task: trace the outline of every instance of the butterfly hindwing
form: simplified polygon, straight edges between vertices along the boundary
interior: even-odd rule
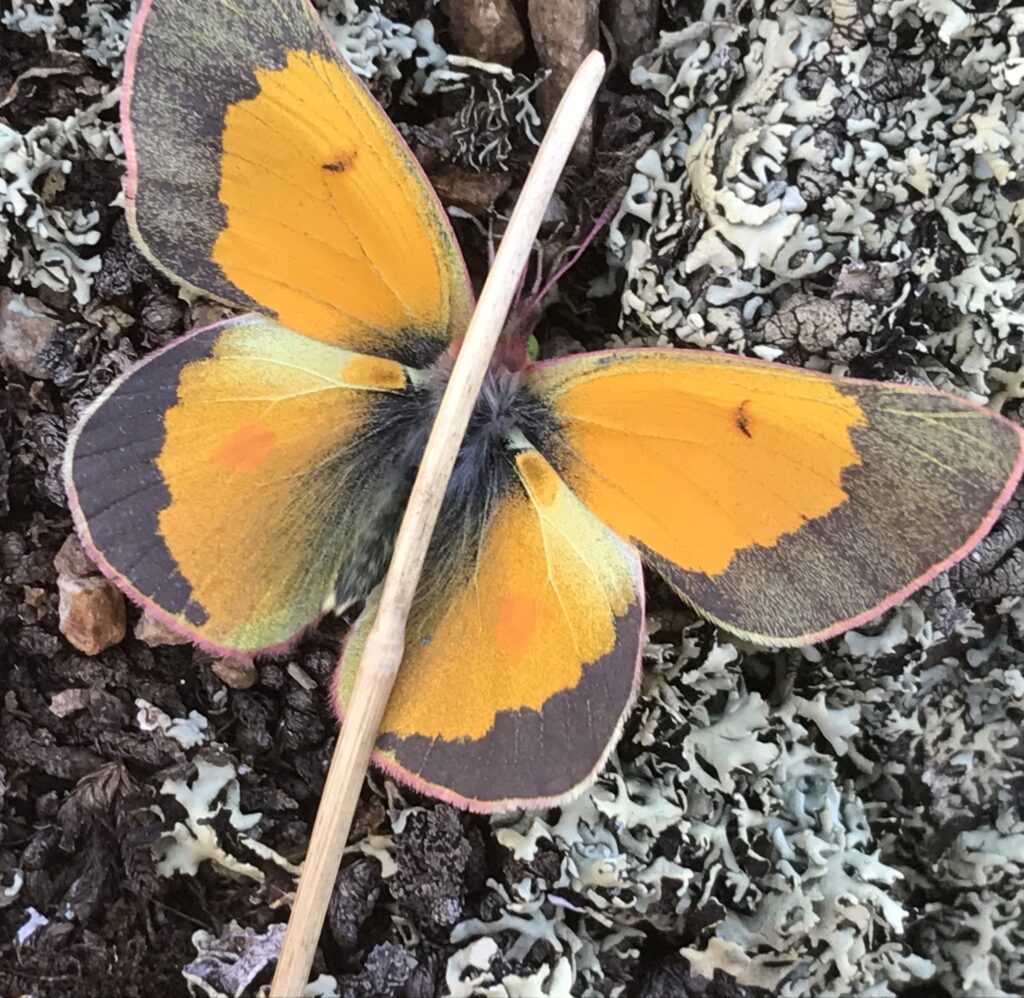
[[[799,645],[823,639],[874,616],[963,556],[990,527],[1021,475],[1021,430],[995,413],[946,394],[898,385],[828,377],[780,365],[690,351],[622,350],[541,364],[528,374],[527,383],[552,409],[561,427],[560,469],[581,500],[622,536],[635,542],[647,558],[699,612],[754,641]]]
[[[513,470],[501,492],[479,505],[488,511],[476,542],[461,548],[454,559],[442,557],[435,539],[406,634],[406,651],[377,744],[376,762],[403,780],[464,807],[486,811],[565,800],[590,780],[611,747],[636,686],[643,633],[643,582],[637,554],[582,506],[537,450],[525,446],[508,454]],[[349,638],[341,664],[336,694],[342,713],[377,603],[371,599]]]
[[[388,454],[375,454],[367,442],[385,409],[401,410],[410,392],[407,369],[388,359],[356,354],[296,334],[267,320],[247,316],[201,330],[152,355],[112,385],[89,409],[72,437],[65,464],[66,485],[79,530],[105,570],[135,597],[207,646],[250,652],[290,640],[320,613],[357,536],[360,510],[372,508],[382,494],[393,494],[395,505],[404,500],[400,482],[387,479]]]
[[[128,161],[128,216],[134,235],[154,262],[180,281],[237,306],[259,311],[306,335],[358,351],[396,357],[415,366],[427,366],[464,327],[470,300],[465,270],[445,214],[411,153],[377,104],[338,53],[306,0],[265,0],[239,6],[226,0],[144,0],[129,43],[122,115]]]

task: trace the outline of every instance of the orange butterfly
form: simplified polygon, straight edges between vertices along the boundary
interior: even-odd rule
[[[129,166],[128,217],[139,246],[176,281],[255,313],[191,333],[159,351],[114,383],[86,412],[69,445],[65,476],[77,527],[100,566],[134,598],[209,648],[249,653],[286,645],[327,609],[369,597],[342,657],[335,696],[343,707],[425,438],[472,304],[468,278],[444,213],[407,147],[342,59],[304,0],[148,0],[138,15],[127,57],[123,123]],[[603,763],[636,690],[644,621],[641,556],[702,614],[748,640],[786,646],[821,640],[873,617],[962,557],[987,531],[1022,474],[1022,433],[1006,419],[955,397],[903,386],[833,378],[773,364],[681,350],[621,350],[529,365],[520,342],[495,359],[454,471],[409,626],[406,656],[377,744],[377,763],[403,780],[462,806],[485,811],[560,801],[583,787]]]

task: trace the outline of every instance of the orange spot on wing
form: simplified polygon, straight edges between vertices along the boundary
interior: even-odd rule
[[[514,661],[521,660],[528,648],[538,624],[538,610],[537,601],[532,597],[523,593],[512,593],[504,599],[498,612],[495,634],[500,647]]]
[[[252,471],[263,463],[273,450],[276,438],[272,429],[260,423],[253,423],[241,427],[229,435],[210,457],[210,463],[228,472],[243,472]]]

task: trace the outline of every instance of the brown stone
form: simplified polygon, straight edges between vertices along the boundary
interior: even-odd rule
[[[512,181],[511,174],[487,173],[480,173],[454,166],[447,166],[429,173],[429,179],[444,204],[458,207],[474,215],[479,215],[489,210],[497,199],[508,190]]]
[[[622,67],[627,76],[635,60],[641,55],[653,49],[657,39],[657,21],[659,4],[658,0],[617,0],[608,7],[612,35],[617,44]]]
[[[50,593],[45,589],[40,587],[27,586],[23,586],[23,604],[34,612],[36,620],[40,620],[45,616],[48,606]]]
[[[150,647],[171,646],[189,644],[191,639],[168,626],[148,611],[144,611],[140,617],[134,629],[135,637]]]
[[[484,61],[510,65],[523,54],[525,47],[524,33],[515,10],[510,0],[443,0],[442,9],[450,19],[452,35],[459,53]]]
[[[540,112],[545,122],[549,122],[573,75],[585,56],[599,46],[599,0],[529,0],[528,13],[531,31],[541,64],[551,74],[539,89]],[[589,161],[593,146],[593,112],[591,112],[579,134],[572,157],[574,162],[585,163]]]
[[[70,578],[80,578],[86,576],[99,574],[99,570],[84,548],[77,534],[72,532],[67,538],[57,553],[54,559],[54,567],[58,575]]]
[[[211,666],[214,673],[229,687],[235,689],[247,689],[254,685],[258,679],[258,671],[252,660],[240,658],[215,659]]]
[[[43,303],[34,297],[14,293],[8,288],[0,287],[0,357],[33,378],[49,379],[54,376],[39,360],[40,354],[53,338],[59,326],[59,321],[47,311]]]
[[[125,636],[127,627],[125,601],[122,594],[113,583],[99,576],[72,578],[62,575],[58,578],[60,630],[75,648],[87,655],[95,655],[119,643]]]

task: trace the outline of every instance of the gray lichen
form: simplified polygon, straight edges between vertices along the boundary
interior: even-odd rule
[[[998,383],[1016,385],[1024,292],[1021,270],[1021,181],[1018,164],[1024,161],[1024,118],[1017,112],[1024,86],[1020,65],[1022,24],[1018,12],[1003,2],[986,15],[970,15],[955,4],[878,3],[868,7],[825,3],[741,4],[728,11],[709,1],[701,18],[670,34],[632,68],[632,81],[658,101],[668,129],[662,140],[640,159],[609,244],[626,271],[623,334],[627,340],[678,342],[778,357],[779,313],[795,294],[826,309],[850,296],[834,277],[841,264],[882,269],[895,279],[888,301],[859,296],[860,328],[847,331],[867,350],[897,312],[916,316],[914,375],[941,387],[957,386],[979,398],[989,398]],[[842,370],[849,357],[825,355],[826,365]]]
[[[120,90],[86,75],[78,88],[82,104],[66,118],[51,117],[23,132],[0,120],[0,275],[12,282],[71,296],[80,308],[90,301],[93,278],[101,265],[94,249],[100,239],[98,209],[62,204],[61,195],[73,170],[81,170],[98,161],[121,162],[124,154],[115,117]],[[2,15],[2,24],[18,32],[43,35],[50,50],[56,49],[62,33],[80,48],[83,56],[102,67],[119,71],[126,35],[124,18],[114,18],[110,5],[92,0],[86,6],[84,28],[68,29],[62,14],[68,0],[53,0],[48,9],[21,0],[13,0],[12,8]]]

